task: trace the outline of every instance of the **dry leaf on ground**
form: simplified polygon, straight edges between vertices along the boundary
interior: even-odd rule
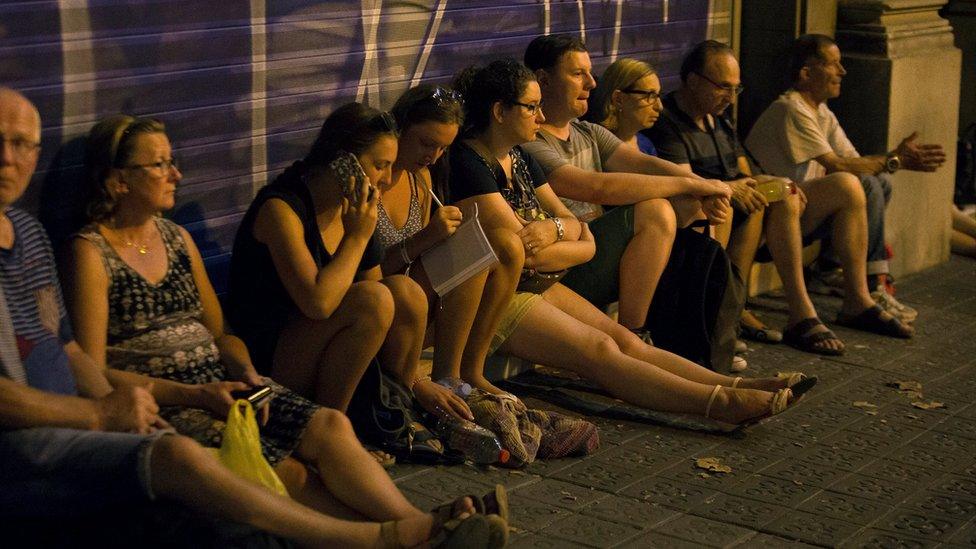
[[[720,458],[710,457],[705,457],[703,458],[696,458],[695,463],[696,467],[709,471],[714,472],[731,473],[733,468],[720,462]]]
[[[939,409],[946,408],[946,406],[944,403],[936,401],[914,401],[910,404],[917,408],[925,410]]]
[[[877,405],[866,401],[855,401],[851,404],[855,407],[866,409],[873,409],[877,408]]]

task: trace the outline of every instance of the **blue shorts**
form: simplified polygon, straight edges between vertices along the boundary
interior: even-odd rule
[[[150,467],[151,451],[156,440],[172,431],[160,431],[151,435],[99,432],[59,428],[32,428],[0,432],[0,516],[42,517],[90,514],[103,508],[122,504],[143,503],[154,499],[150,481]]]

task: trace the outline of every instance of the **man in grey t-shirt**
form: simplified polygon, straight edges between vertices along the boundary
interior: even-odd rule
[[[538,140],[523,146],[542,166],[554,191],[581,220],[589,222],[597,244],[597,253],[593,260],[572,270],[563,280],[566,285],[600,308],[619,298],[619,323],[635,331],[642,329],[659,279],[667,263],[678,227],[685,227],[697,218],[707,217],[710,222],[721,222],[729,213],[729,187],[720,181],[703,179],[671,163],[620,145],[620,140],[602,126],[576,120],[586,112],[589,92],[595,87],[589,56],[582,42],[571,35],[549,35],[534,39],[525,53],[525,63],[537,76],[542,92],[542,105],[546,119]],[[617,207],[604,213],[604,205]]]

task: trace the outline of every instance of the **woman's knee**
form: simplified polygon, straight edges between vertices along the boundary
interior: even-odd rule
[[[621,352],[620,347],[614,337],[598,330],[593,329],[593,333],[585,338],[584,347],[584,355],[588,363],[603,363],[608,357]]]
[[[350,437],[355,437],[352,425],[347,415],[340,411],[332,408],[322,407],[316,411],[306,432],[306,436],[311,437],[316,444],[327,441],[333,441]]]
[[[154,473],[159,473],[163,470],[180,472],[198,475],[203,471],[217,465],[217,459],[213,454],[191,438],[180,435],[166,435],[161,437],[153,443],[151,455],[151,463],[157,466],[152,468]]]
[[[427,314],[428,301],[427,296],[420,285],[408,276],[402,275],[394,275],[383,279],[383,284],[388,287],[393,299],[395,312],[400,315],[406,315],[411,318],[415,318],[425,323]]]
[[[655,233],[663,235],[674,235],[677,230],[677,216],[673,206],[667,199],[651,199],[638,202],[634,207],[635,223],[635,233],[645,230],[653,230]]]
[[[356,312],[355,318],[368,321],[370,325],[376,325],[385,330],[391,324],[395,307],[394,297],[389,287],[379,282],[373,281],[361,281],[353,284],[348,291],[343,301],[352,311]]]

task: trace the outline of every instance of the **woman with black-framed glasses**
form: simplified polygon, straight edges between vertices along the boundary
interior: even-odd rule
[[[645,62],[629,58],[622,58],[611,64],[598,81],[597,87],[590,93],[589,108],[583,119],[606,127],[625,143],[647,154],[657,155],[653,143],[639,131],[653,126],[663,109],[661,98],[661,84],[655,69]]]

